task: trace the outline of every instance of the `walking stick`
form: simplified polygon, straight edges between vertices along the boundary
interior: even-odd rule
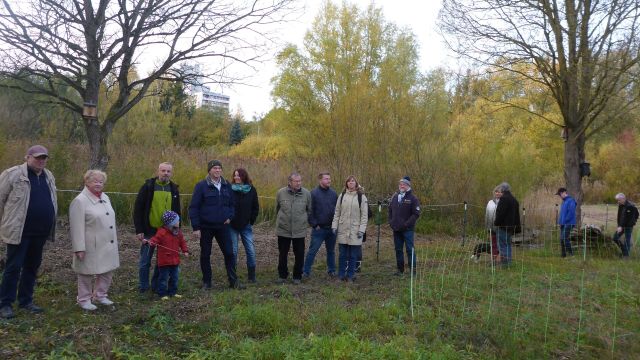
[[[381,221],[381,201],[378,201],[378,211],[376,216],[377,232],[377,238],[376,259],[377,263],[379,261],[380,241]]]

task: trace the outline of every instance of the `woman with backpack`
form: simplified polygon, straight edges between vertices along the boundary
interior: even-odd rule
[[[357,263],[360,256],[363,239],[366,230],[368,219],[368,204],[366,196],[362,193],[362,189],[353,174],[345,180],[345,187],[343,191],[339,196],[337,201],[332,225],[332,229],[336,234],[336,239],[339,246],[339,268],[338,275],[340,280],[354,282]]]

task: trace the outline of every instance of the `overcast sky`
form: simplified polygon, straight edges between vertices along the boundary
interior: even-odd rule
[[[415,35],[420,47],[420,59],[423,71],[446,65],[446,61],[450,61],[440,36],[436,32],[436,20],[441,4],[441,0],[376,0],[375,5],[382,8],[386,20],[392,22],[401,27],[408,27]],[[231,112],[235,114],[237,107],[241,108],[246,120],[251,120],[254,114],[260,115],[265,114],[272,108],[273,104],[270,94],[271,90],[270,79],[278,73],[274,61],[268,61],[256,66],[258,72],[248,71],[246,76],[252,76],[247,82],[253,86],[236,85],[230,88],[221,89],[223,92],[231,97]],[[302,46],[303,38],[310,25],[317,14],[323,2],[322,0],[299,0],[304,6],[304,10],[297,21],[288,22],[282,26],[281,39],[283,43],[292,43]],[[366,8],[370,2],[369,0],[351,0],[362,9]],[[277,53],[280,49],[273,49],[273,55]],[[214,91],[220,91],[214,87]]]

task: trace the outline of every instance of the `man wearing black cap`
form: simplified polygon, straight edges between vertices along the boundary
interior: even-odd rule
[[[0,287],[0,318],[11,318],[15,315],[12,306],[17,296],[19,307],[32,313],[40,313],[44,310],[32,302],[37,273],[41,263],[44,245],[47,239],[53,240],[57,210],[57,201],[54,175],[45,168],[48,160],[48,150],[39,144],[29,148],[25,157],[26,162],[8,169],[0,174],[0,239],[7,244],[7,260]]]
[[[389,224],[393,231],[395,254],[396,252],[397,270],[396,275],[403,275],[405,268],[404,261],[403,244],[406,249],[408,261],[410,267],[415,266],[414,233],[415,224],[420,215],[420,205],[419,201],[412,191],[411,184],[411,180],[408,175],[399,180],[399,190],[392,197],[388,212]]]
[[[212,281],[212,273],[210,259],[214,236],[223,255],[230,288],[243,288],[237,279],[235,259],[233,252],[232,240],[229,233],[229,225],[234,216],[234,205],[231,184],[222,177],[222,163],[218,160],[213,160],[208,163],[208,174],[206,178],[195,185],[189,210],[189,214],[195,238],[200,240],[201,253],[200,260],[202,275],[202,288],[206,290],[211,289]]]
[[[561,256],[566,257],[568,253],[571,257],[573,254],[570,239],[571,230],[576,226],[576,209],[577,205],[575,200],[569,195],[567,189],[563,187],[558,189],[556,194],[562,198],[563,202],[561,206],[558,221],[560,229]]]

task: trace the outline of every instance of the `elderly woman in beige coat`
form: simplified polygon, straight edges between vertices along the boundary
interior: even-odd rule
[[[366,230],[368,219],[368,204],[366,196],[362,193],[362,189],[354,176],[349,176],[345,182],[345,187],[343,191],[338,197],[336,205],[332,227],[337,236],[337,242],[339,245],[339,268],[338,275],[341,280],[348,281],[354,281],[357,261],[360,257],[363,237]]]
[[[74,253],[72,267],[78,276],[78,291],[77,302],[82,309],[91,311],[97,308],[92,301],[102,305],[113,305],[112,301],[108,299],[107,294],[112,281],[113,271],[119,267],[119,258],[115,219],[115,214],[108,196],[102,192],[105,183],[107,178],[104,172],[97,170],[88,170],[84,176],[85,189],[72,201],[69,209],[70,227],[70,237]]]

